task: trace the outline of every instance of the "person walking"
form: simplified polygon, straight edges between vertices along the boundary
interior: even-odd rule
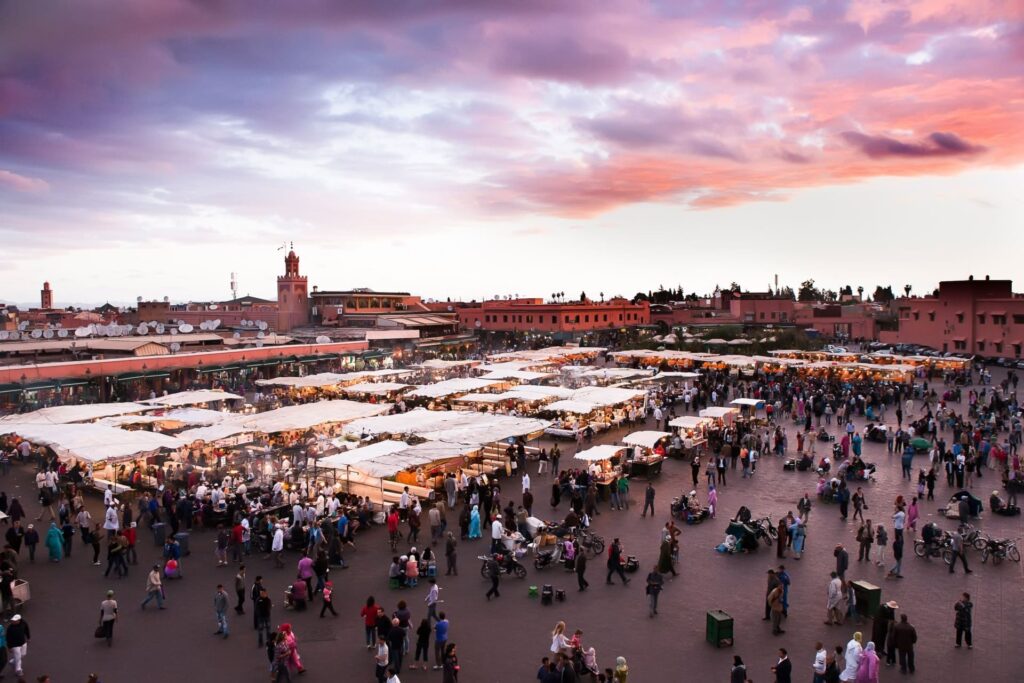
[[[321,593],[322,605],[320,613],[320,617],[323,618],[326,611],[330,611],[336,618],[338,615],[333,606],[333,582],[328,579],[325,583]]]
[[[258,635],[258,647],[262,647],[265,640],[268,645],[272,642],[273,637],[271,629],[271,621],[272,603],[266,590],[261,584],[259,594],[254,603],[253,607],[256,627]]]
[[[385,683],[387,676],[387,670],[390,657],[389,647],[387,643],[386,634],[380,633],[377,638],[376,652],[374,657],[375,665],[375,673],[378,683]]]
[[[780,635],[786,632],[781,629],[781,622],[783,614],[783,604],[782,600],[783,592],[783,588],[780,582],[768,595],[766,599],[769,609],[773,635]]]
[[[864,522],[863,510],[867,508],[866,500],[863,492],[862,487],[858,487],[852,497],[852,501],[854,508],[853,518],[855,521],[859,517],[861,522]]]
[[[663,587],[664,580],[656,564],[647,576],[646,583],[646,593],[648,597],[649,611],[649,616],[652,618],[658,614],[657,605],[658,607],[658,598]]]
[[[875,531],[876,559],[876,566],[883,567],[885,563],[885,553],[888,542],[888,535],[883,525],[878,524]]]
[[[647,511],[650,510],[651,516],[654,517],[654,510],[655,490],[652,483],[648,482],[644,495],[644,505],[642,511],[642,517],[646,517]]]
[[[901,566],[903,554],[904,543],[903,534],[894,535],[892,550],[895,563],[887,575],[890,578],[903,578],[901,571]]]
[[[858,558],[858,562],[863,561],[870,561],[871,550],[874,540],[874,530],[871,520],[863,521],[858,530],[856,536],[859,545]]]
[[[820,641],[815,644],[815,657],[812,665],[813,677],[813,683],[825,683],[826,679],[825,676],[827,668],[828,652]]]
[[[430,623],[437,621],[439,617],[437,612],[439,603],[443,602],[439,597],[440,586],[438,586],[435,578],[429,578],[430,587],[428,591],[428,595],[424,598],[427,605],[427,618]]]
[[[730,683],[744,683],[748,680],[746,667],[742,659],[739,655],[734,655],[733,664],[730,671]]]
[[[955,617],[954,625],[956,630],[956,648],[960,648],[965,638],[968,649],[973,649],[972,638],[973,604],[971,601],[969,593],[964,592],[960,600],[954,605]]]
[[[582,592],[586,590],[589,586],[589,582],[586,580],[585,575],[588,561],[585,552],[578,548],[577,547],[574,564],[574,570],[578,581],[579,591]]]
[[[954,573],[956,562],[959,557],[963,566],[965,574],[974,573],[968,566],[964,549],[964,538],[962,530],[957,530],[950,535],[951,539],[951,544],[952,556],[949,565],[949,573]]]
[[[165,609],[163,602],[164,602],[161,571],[159,564],[154,564],[147,576],[146,587],[146,598],[142,601],[141,608],[144,609],[151,600],[155,600],[160,610]]]
[[[486,573],[487,577],[490,581],[490,587],[486,594],[488,602],[493,594],[495,598],[500,597],[499,589],[501,569],[492,555],[486,562]]]
[[[236,614],[245,615],[244,604],[246,596],[246,591],[245,576],[246,568],[244,564],[240,564],[236,573],[234,586],[237,599],[237,603],[235,607]]]
[[[445,555],[447,568],[446,575],[458,575],[457,568],[457,542],[455,539],[454,532],[448,531],[445,549]]]
[[[8,625],[6,634],[7,646],[15,671],[15,675],[20,678],[24,676],[23,665],[23,660],[27,653],[27,647],[31,637],[29,625],[20,614],[15,614]]]
[[[439,612],[439,619],[434,626],[435,641],[434,650],[434,662],[433,670],[440,670],[442,669],[448,637],[449,625],[445,612]]]
[[[834,556],[836,559],[836,574],[841,580],[845,581],[845,573],[849,566],[849,555],[845,548],[842,544],[837,544],[834,550]]]
[[[770,569],[766,571],[767,577],[767,583],[765,596],[763,620],[771,620],[771,611],[769,598],[772,593],[781,583],[775,569]]]
[[[915,669],[914,656],[914,649],[917,639],[916,629],[909,623],[907,614],[901,614],[899,623],[897,623],[893,629],[893,643],[898,656],[900,670],[902,674],[914,673]]]
[[[416,641],[414,655],[414,661],[407,668],[411,670],[419,668],[418,663],[422,657],[423,664],[421,668],[425,671],[429,669],[429,644],[431,632],[431,622],[429,618],[423,618],[416,631]]]
[[[832,572],[830,581],[827,588],[827,615],[825,625],[840,625],[842,622],[842,615],[839,606],[842,600],[843,594],[843,583],[836,572]]]
[[[228,629],[227,612],[229,601],[229,596],[222,584],[218,584],[213,600],[218,628],[213,635],[223,635],[224,639],[228,637],[229,633]]]
[[[779,658],[777,663],[770,669],[775,676],[775,683],[792,683],[792,664],[789,659],[787,650],[781,647],[778,651]]]
[[[108,647],[112,646],[112,641],[114,628],[114,624],[118,616],[118,606],[116,600],[114,600],[114,590],[107,590],[105,599],[100,604],[99,622],[100,630],[107,643]]]
[[[609,549],[607,563],[608,573],[606,579],[606,584],[610,585],[613,583],[612,576],[617,573],[622,581],[623,585],[629,584],[629,579],[625,576],[622,565],[622,549],[619,538],[614,538],[612,544]]]

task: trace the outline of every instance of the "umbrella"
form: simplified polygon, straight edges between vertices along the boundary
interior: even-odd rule
[[[914,449],[919,450],[927,450],[931,447],[931,442],[923,437],[918,437],[911,440],[910,444]]]

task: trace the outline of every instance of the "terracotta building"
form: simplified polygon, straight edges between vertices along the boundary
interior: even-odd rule
[[[285,274],[277,278],[277,296],[278,319],[275,329],[279,331],[287,331],[308,324],[310,319],[309,315],[308,284],[307,277],[300,274],[299,269],[299,257],[295,254],[294,250],[290,250],[285,259]]]
[[[598,302],[587,300],[582,302],[546,303],[540,298],[521,298],[512,300],[498,300],[486,301],[480,304],[461,304],[454,307],[463,328],[469,330],[512,332],[581,333],[586,332],[647,325],[651,322],[650,308],[646,301],[636,304],[618,297],[605,302]]]
[[[920,344],[945,352],[972,354],[988,357],[1021,358],[1024,350],[1024,295],[1012,293],[1012,280],[992,280],[987,277],[983,280],[942,281],[935,295],[898,299],[894,304],[898,314],[899,331],[881,334],[883,341]]]
[[[40,308],[44,310],[49,310],[53,308],[53,292],[50,287],[50,283],[47,281],[43,283],[43,287],[40,293]]]

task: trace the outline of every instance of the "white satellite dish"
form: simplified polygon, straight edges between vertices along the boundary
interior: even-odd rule
[[[170,348],[172,352],[176,352],[180,350],[181,346],[178,342],[173,342],[170,346]]]
[[[68,335],[68,330],[66,329],[60,328],[57,333],[58,337],[62,338],[66,338]]]
[[[248,321],[245,319],[241,319],[239,322],[239,326],[244,327],[248,325]]]
[[[82,338],[86,337],[90,335],[90,329],[83,327],[79,327],[74,331],[75,337]]]
[[[8,332],[4,330],[0,330],[0,340],[7,340],[9,335],[9,333]]]
[[[185,323],[179,326],[179,331],[182,333],[190,333],[194,330],[193,326],[187,323]]]
[[[268,324],[264,321],[259,321],[257,326],[260,330],[264,330],[264,331],[268,329]]]
[[[258,340],[255,345],[257,349],[258,348],[262,348],[263,346],[263,342],[262,340]]]
[[[179,331],[178,328],[175,327],[170,329],[170,333],[173,335],[177,335]]]
[[[11,331],[9,335],[9,339],[12,340],[17,340],[19,339],[21,335],[17,332],[15,331]]]
[[[152,321],[152,320],[145,323],[149,328],[154,328],[158,325],[158,321]]]
[[[33,339],[38,339],[42,337],[42,331],[39,329],[35,329],[31,331],[31,335]]]
[[[211,321],[210,320],[209,329],[214,330],[218,328],[222,323],[223,322],[219,319],[213,319],[215,320]]]
[[[240,332],[237,332],[237,331],[233,333],[233,338],[236,339],[240,339],[241,337],[241,336]]]
[[[19,331],[23,331],[27,329],[29,325],[29,321],[24,321],[20,322],[18,327]]]
[[[136,330],[137,334],[142,335],[147,334],[149,329],[146,324],[142,323],[143,324],[139,324]]]
[[[331,341],[330,337],[324,335],[316,336],[315,342],[318,344],[323,344],[330,343]]]
[[[51,330],[48,330],[44,331],[43,336],[47,339],[52,339],[55,333]]]
[[[257,336],[258,339],[262,339],[265,337],[265,333],[263,331],[259,331],[256,336]]]
[[[161,335],[165,333],[165,328],[163,324],[158,324],[156,327],[156,332]]]
[[[209,310],[216,310],[218,309],[218,305],[216,304],[212,304],[209,306]]]

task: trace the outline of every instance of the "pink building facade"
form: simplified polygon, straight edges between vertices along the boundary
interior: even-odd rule
[[[634,304],[625,299],[615,299],[605,302],[590,301],[567,303],[546,303],[540,298],[522,298],[524,299],[486,301],[479,305],[472,305],[455,308],[462,327],[468,331],[476,330],[506,332],[584,333],[594,331],[633,327],[650,324],[650,306],[645,302]]]
[[[924,345],[945,352],[975,354],[985,357],[1020,359],[1024,350],[1024,295],[1013,294],[1011,280],[991,280],[987,278],[983,280],[941,281],[936,295],[898,299],[894,304],[898,314],[899,330],[893,335],[886,335],[886,340]]]

